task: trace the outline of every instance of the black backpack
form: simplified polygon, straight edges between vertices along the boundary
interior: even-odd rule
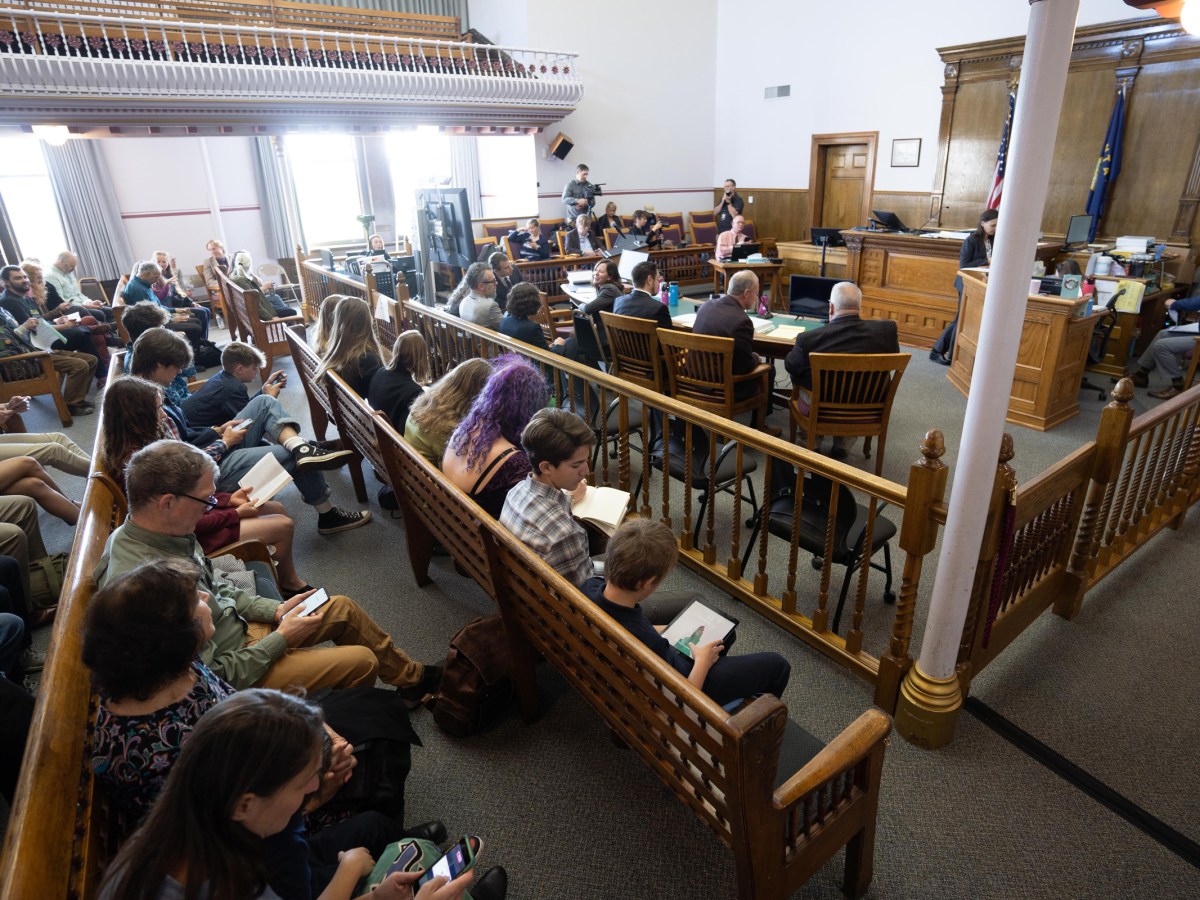
[[[497,721],[513,700],[514,692],[510,676],[511,662],[507,639],[502,621],[499,616],[476,619],[465,626],[452,638],[439,687],[434,699],[433,716],[436,723],[444,732],[456,737],[466,737]]]

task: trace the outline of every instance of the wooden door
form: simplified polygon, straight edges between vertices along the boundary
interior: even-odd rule
[[[864,143],[824,147],[823,151],[825,155],[823,203],[817,217],[821,227],[849,228],[861,224],[859,220],[867,187],[869,146]]]

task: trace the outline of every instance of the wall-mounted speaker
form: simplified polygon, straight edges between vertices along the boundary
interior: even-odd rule
[[[560,132],[551,143],[549,147],[549,152],[555,157],[560,160],[565,159],[574,147],[574,142],[567,136]]]

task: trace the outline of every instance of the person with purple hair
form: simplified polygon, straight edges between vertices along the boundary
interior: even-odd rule
[[[452,434],[442,460],[442,470],[449,480],[462,490],[492,516],[498,519],[509,490],[526,478],[530,471],[530,463],[520,448],[521,433],[537,411],[546,407],[549,397],[546,381],[539,369],[523,357],[509,354],[495,361],[496,372],[487,382],[465,417]]]

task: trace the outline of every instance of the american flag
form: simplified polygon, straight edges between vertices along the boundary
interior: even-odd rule
[[[1006,167],[1008,149],[1015,107],[1015,92],[1010,91],[1008,99],[1008,112],[999,147],[996,164],[993,184],[987,199],[986,209],[998,208],[1001,199]]]

